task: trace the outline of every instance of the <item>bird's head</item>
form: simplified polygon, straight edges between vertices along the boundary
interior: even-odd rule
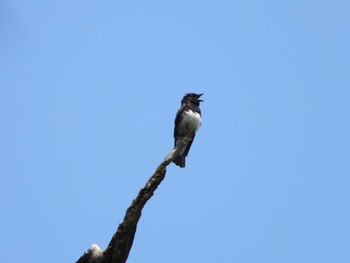
[[[183,98],[181,102],[182,104],[187,103],[192,103],[198,106],[200,105],[198,104],[204,100],[199,99],[201,98],[200,97],[204,94],[188,93],[183,97]]]

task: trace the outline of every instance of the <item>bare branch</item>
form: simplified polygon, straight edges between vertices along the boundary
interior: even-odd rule
[[[166,173],[166,168],[174,159],[177,155],[185,149],[192,136],[192,135],[186,137],[172,150],[168,154],[161,163],[146,184],[144,188],[141,189],[138,195],[127,210],[124,219],[113,236],[108,246],[105,250],[101,250],[97,245],[93,245],[88,251],[84,253],[76,263],[125,263],[127,259],[132,246],[137,227],[137,224],[142,214],[142,210],[146,203],[153,195],[155,191],[165,177]]]

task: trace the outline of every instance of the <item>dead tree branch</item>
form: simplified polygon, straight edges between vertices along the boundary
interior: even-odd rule
[[[166,173],[166,168],[180,152],[184,150],[192,136],[187,136],[172,150],[169,153],[160,164],[146,184],[144,188],[141,189],[137,197],[132,202],[130,206],[127,210],[123,221],[119,226],[117,230],[114,234],[108,246],[105,250],[101,250],[95,243],[88,251],[84,253],[76,263],[125,263],[127,259],[132,246],[137,227],[137,224],[141,216],[143,208],[147,202],[153,195],[155,191],[165,177]]]

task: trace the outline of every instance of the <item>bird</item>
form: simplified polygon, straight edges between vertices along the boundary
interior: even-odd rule
[[[181,102],[181,107],[177,112],[174,124],[174,147],[178,146],[179,142],[186,136],[192,136],[188,143],[185,149],[176,156],[173,161],[178,167],[185,168],[185,158],[188,154],[191,146],[195,137],[196,132],[197,132],[201,125],[202,120],[201,115],[201,111],[199,107],[202,100],[199,98],[204,94],[186,93]]]

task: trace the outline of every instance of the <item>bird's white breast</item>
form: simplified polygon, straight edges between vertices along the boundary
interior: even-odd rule
[[[188,132],[193,133],[197,131],[200,127],[201,123],[201,118],[200,114],[191,110],[184,112],[182,121],[185,127],[184,127],[187,131]]]

